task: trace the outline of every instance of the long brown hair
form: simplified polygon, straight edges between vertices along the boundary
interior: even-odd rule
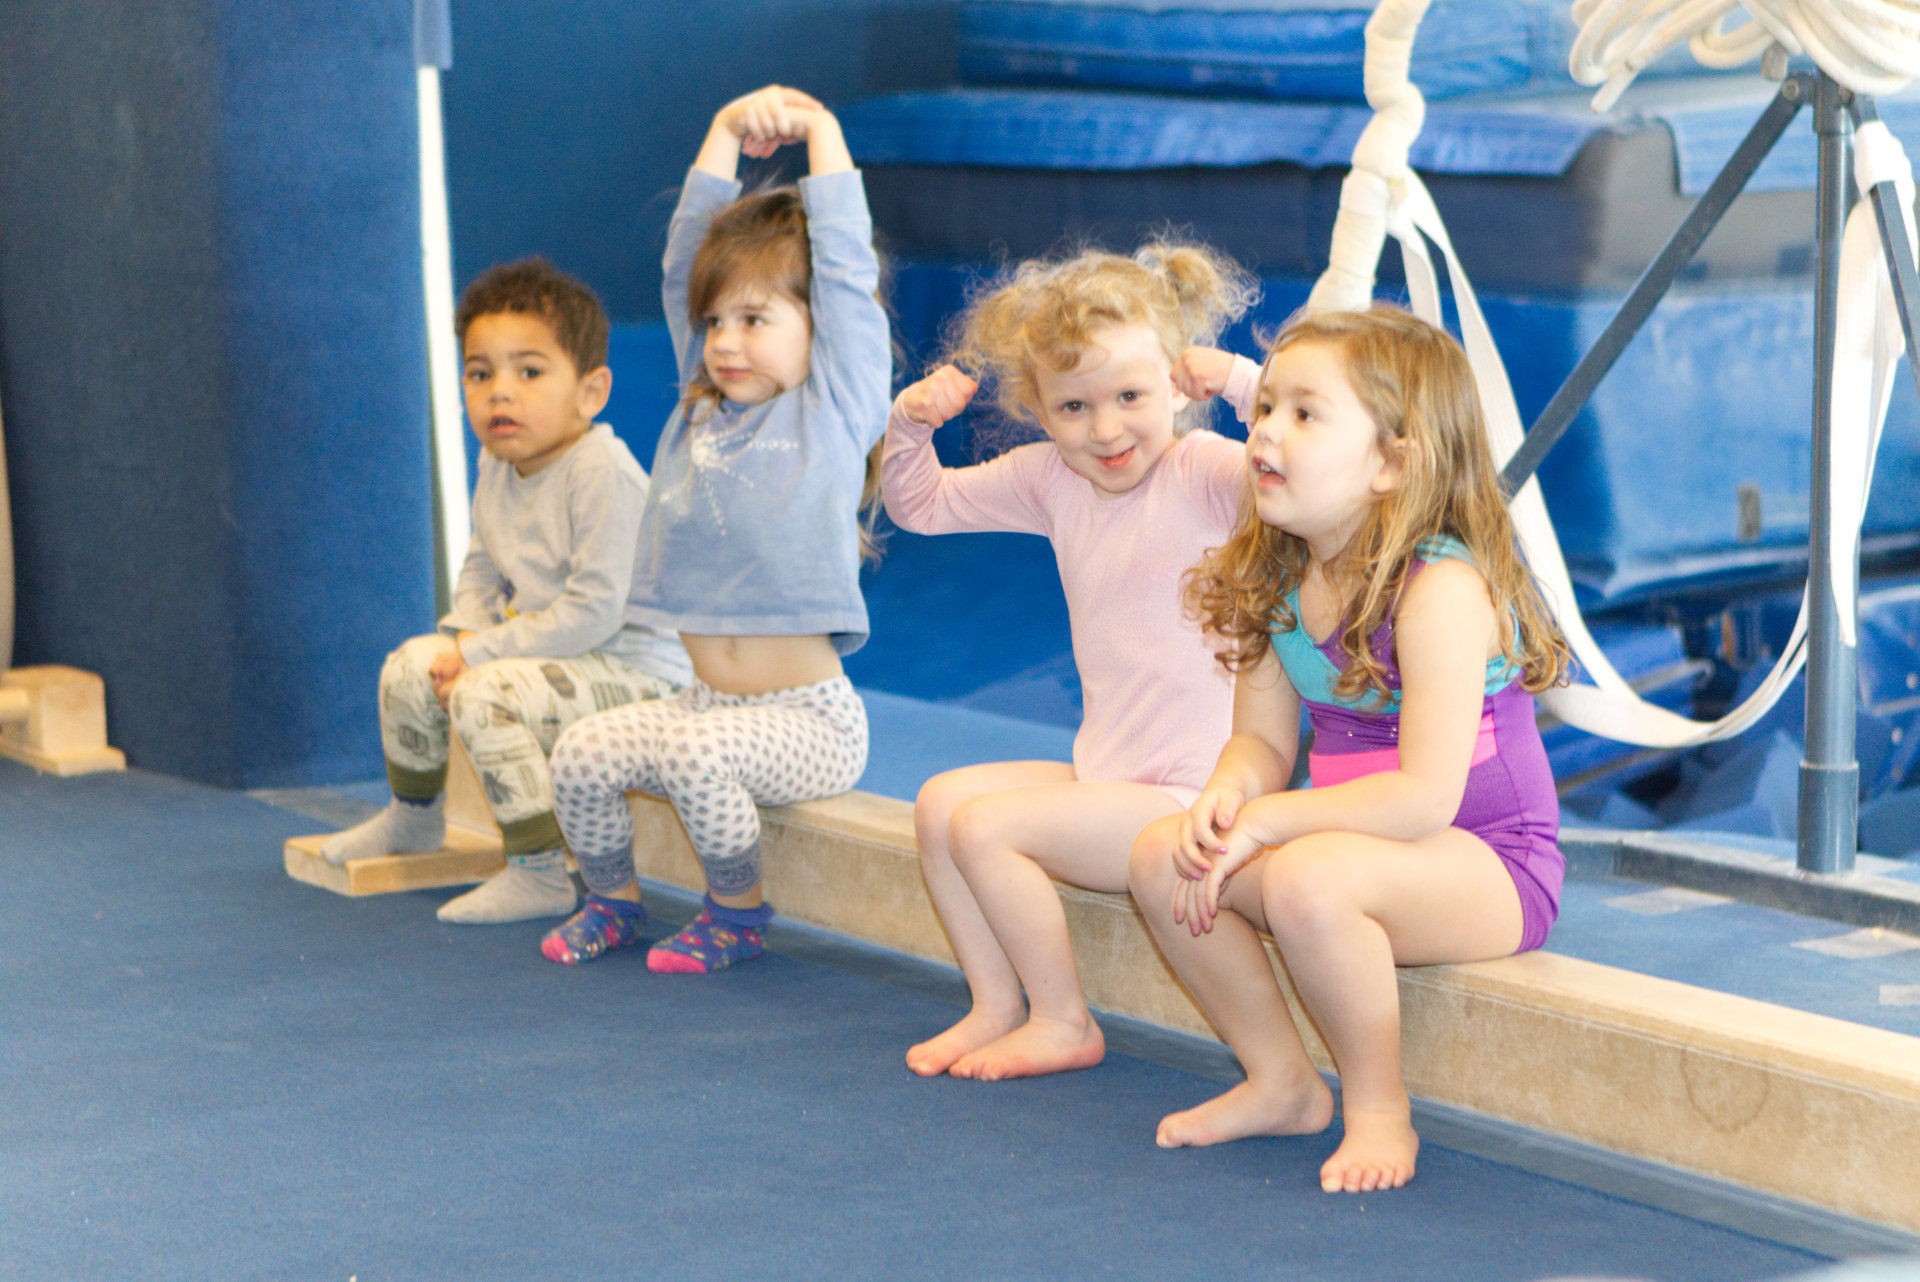
[[[804,206],[797,186],[783,185],[748,193],[716,213],[690,265],[687,291],[688,321],[695,334],[703,333],[707,318],[730,292],[750,284],[781,295],[806,312],[811,326],[811,248]],[[883,547],[877,524],[881,506],[880,464],[883,442],[868,453],[859,506],[859,546],[862,560],[877,563]],[[701,361],[684,389],[681,404],[689,422],[697,424],[717,408],[724,398]]]
[[[1439,535],[1457,538],[1487,583],[1499,620],[1502,655],[1521,672],[1524,688],[1534,693],[1565,681],[1571,655],[1520,552],[1491,454],[1470,365],[1452,336],[1398,308],[1380,306],[1368,311],[1297,315],[1276,335],[1267,358],[1299,343],[1322,343],[1339,351],[1352,389],[1378,428],[1381,453],[1401,462],[1401,482],[1370,508],[1341,558],[1348,599],[1339,641],[1347,660],[1334,687],[1344,698],[1389,694],[1386,667],[1368,643],[1400,598],[1422,541]],[[1309,563],[1305,542],[1261,521],[1249,500],[1230,539],[1187,573],[1187,610],[1226,644],[1219,657],[1228,670],[1239,672],[1258,662],[1269,650],[1271,633],[1301,626],[1285,600],[1301,585]]]

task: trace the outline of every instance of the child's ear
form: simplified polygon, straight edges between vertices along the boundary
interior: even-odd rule
[[[609,366],[602,365],[582,376],[579,388],[578,407],[582,417],[592,421],[605,409],[610,397],[612,375]]]
[[[1403,438],[1393,443],[1385,453],[1385,457],[1371,484],[1373,494],[1384,496],[1397,490],[1406,478],[1416,446],[1411,440]]]

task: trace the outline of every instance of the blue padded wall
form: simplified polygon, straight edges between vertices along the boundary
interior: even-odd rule
[[[462,285],[490,264],[539,252],[595,287],[618,323],[658,319],[663,232],[680,182],[717,107],[730,98],[770,82],[798,85],[834,106],[877,94],[951,83],[957,48],[956,0],[678,0],[674,3],[592,0],[530,5],[523,0],[461,0],[452,11],[454,61],[444,91],[456,283]]]
[[[105,676],[111,738],[136,765],[227,786],[283,785],[368,777],[380,771],[372,698],[381,657],[398,639],[431,626],[433,601],[412,0],[283,0],[279,3],[24,0],[9,6],[0,77],[0,366],[18,549],[19,621],[15,663],[70,662]]]

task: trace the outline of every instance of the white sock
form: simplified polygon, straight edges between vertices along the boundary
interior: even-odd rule
[[[327,862],[337,867],[351,860],[395,854],[432,852],[441,849],[445,839],[444,800],[443,796],[428,803],[419,804],[393,799],[386,808],[360,824],[335,834],[321,846],[320,852]]]
[[[562,853],[556,850],[508,857],[507,867],[478,887],[441,905],[436,915],[442,921],[457,924],[498,924],[571,914],[578,899]]]

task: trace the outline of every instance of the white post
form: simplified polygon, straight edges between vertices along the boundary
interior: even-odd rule
[[[439,69],[431,65],[418,68],[418,88],[423,267],[429,360],[433,477],[440,523],[437,542],[444,555],[439,574],[443,597],[448,596],[466,554],[470,525],[461,385],[461,361],[454,334],[454,296],[445,172]]]

